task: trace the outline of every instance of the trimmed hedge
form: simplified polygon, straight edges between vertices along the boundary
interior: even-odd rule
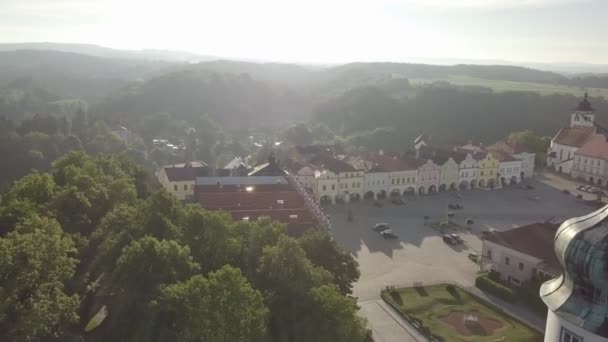
[[[486,275],[482,275],[477,277],[475,282],[475,286],[482,290],[491,294],[506,301],[512,302],[516,300],[517,296],[515,295],[514,291],[507,287],[499,283],[492,280]]]

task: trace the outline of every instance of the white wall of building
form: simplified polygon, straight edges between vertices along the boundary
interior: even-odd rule
[[[556,172],[560,172],[570,174],[572,168],[574,155],[579,148],[560,144],[552,142],[548,153],[555,152],[555,157],[547,157],[547,165],[553,167]]]
[[[448,190],[453,183],[456,190],[458,187],[459,165],[450,157],[444,164],[440,166],[440,176],[439,185],[445,185],[445,190]]]
[[[608,179],[607,175],[608,171],[607,168],[606,161],[596,158],[575,154],[575,156],[571,173],[572,177],[583,179],[584,181],[599,184],[597,180],[601,180],[601,185],[606,185]]]
[[[364,186],[363,193],[365,194],[370,191],[374,193],[374,196],[376,196],[383,191],[385,191],[387,196],[389,195],[390,173],[388,172],[371,172],[365,174],[364,179]]]
[[[516,183],[520,183],[521,179],[520,173],[522,168],[522,163],[521,160],[511,161],[499,162],[499,173],[501,178],[504,178],[506,186],[511,183],[511,179],[515,179]]]
[[[524,153],[514,154],[513,156],[518,159],[520,159],[522,164],[521,167],[521,171],[524,173],[523,176],[524,179],[533,177],[534,176],[535,166],[535,157],[536,157],[534,153],[522,152]]]
[[[487,240],[483,240],[482,249],[482,271],[489,271],[492,264],[500,274],[502,280],[506,282],[510,282],[516,286],[531,279],[537,266],[542,260],[522,253]]]
[[[466,184],[466,188],[469,189],[471,188],[471,182],[476,182],[478,175],[478,168],[477,161],[473,158],[471,154],[467,154],[466,158],[460,162],[459,167],[459,175],[458,179],[459,189],[461,183]]]
[[[578,326],[560,317],[550,310],[548,311],[544,342],[561,342],[563,341],[562,337],[564,329],[576,335],[581,338],[580,342],[608,342],[608,338],[605,338],[585,330]]]
[[[394,192],[399,192],[400,195],[402,195],[407,191],[414,188],[414,193],[418,192],[417,182],[418,172],[417,168],[412,170],[403,170],[390,172],[389,176],[390,180],[388,195]]]

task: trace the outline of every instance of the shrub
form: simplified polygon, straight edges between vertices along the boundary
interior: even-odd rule
[[[577,194],[576,197],[578,199],[582,199],[582,197],[583,199],[582,194]]]
[[[482,275],[476,278],[475,285],[480,289],[506,301],[511,302],[515,301],[516,299],[515,293],[509,288],[499,283],[492,280],[486,275]]]

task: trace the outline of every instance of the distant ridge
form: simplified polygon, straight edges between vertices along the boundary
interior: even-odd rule
[[[125,59],[137,59],[166,61],[177,62],[199,62],[217,60],[221,57],[194,54],[189,52],[165,50],[146,49],[142,50],[125,50],[109,48],[97,45],[88,44],[55,43],[49,42],[35,42],[31,43],[0,43],[0,51],[33,50],[46,50],[75,53],[104,58]]]

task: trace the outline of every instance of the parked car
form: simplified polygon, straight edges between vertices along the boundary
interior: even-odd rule
[[[576,188],[576,190],[583,191],[583,189],[587,186],[583,185],[577,185]]]
[[[594,187],[590,187],[592,188],[588,189],[589,194],[590,193],[594,193],[594,194],[599,192],[601,190],[599,189]]]
[[[373,231],[380,232],[391,229],[387,223],[376,223],[372,228]]]
[[[458,244],[458,242],[449,234],[446,234],[442,235],[442,238],[445,243],[452,245]]]
[[[452,203],[448,204],[448,206],[449,209],[458,210],[463,209],[463,206],[460,204],[455,203]]]
[[[385,230],[380,233],[383,238],[388,239],[394,239],[398,237],[392,230],[388,229],[389,230]]]
[[[589,186],[584,186],[582,190],[582,191],[589,192],[589,190],[593,187]]]
[[[464,240],[457,234],[449,234],[452,238],[455,241],[459,244],[463,244],[464,242]]]
[[[391,204],[392,203],[395,205],[403,205],[406,203],[400,198],[395,198],[391,200]]]

